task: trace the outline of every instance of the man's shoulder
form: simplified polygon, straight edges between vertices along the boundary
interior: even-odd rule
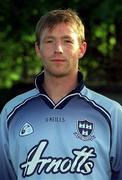
[[[6,109],[8,113],[12,111],[12,110],[18,106],[19,106],[23,103],[24,103],[33,98],[37,96],[39,96],[40,93],[39,93],[38,89],[34,88],[35,89],[30,90],[19,95],[18,95],[6,103],[3,109]]]
[[[109,111],[113,111],[112,110],[117,108],[122,109],[122,106],[116,101],[104,95],[97,92],[95,92],[95,91],[85,87],[83,91],[82,93],[81,91],[82,94],[86,99],[87,100],[90,102],[91,102],[102,107],[108,111],[111,112]]]

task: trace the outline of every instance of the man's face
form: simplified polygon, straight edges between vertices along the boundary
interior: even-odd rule
[[[61,77],[74,73],[78,71],[78,64],[79,58],[83,56],[85,52],[86,48],[86,44],[84,44],[84,43],[80,45],[78,39],[78,35],[77,33],[71,25],[65,23],[61,23],[57,25],[51,30],[47,29],[45,29],[42,33],[40,39],[40,46],[36,48],[38,48],[38,54],[41,58],[42,62],[43,63],[45,72],[56,77]]]

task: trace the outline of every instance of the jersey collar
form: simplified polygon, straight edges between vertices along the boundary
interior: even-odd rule
[[[64,107],[69,101],[70,99],[81,92],[84,86],[83,77],[82,73],[78,71],[78,86],[74,89],[58,103],[56,105],[50,98],[47,94],[42,86],[44,79],[44,72],[41,72],[40,75],[39,73],[35,79],[35,85],[36,87],[39,91],[46,103],[51,108],[60,109]]]

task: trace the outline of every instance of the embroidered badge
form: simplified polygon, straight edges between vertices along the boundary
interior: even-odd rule
[[[76,137],[81,139],[82,140],[86,141],[89,140],[93,140],[95,138],[94,133],[94,127],[93,123],[92,123],[87,120],[80,120],[82,121],[77,121],[77,132],[74,133]]]

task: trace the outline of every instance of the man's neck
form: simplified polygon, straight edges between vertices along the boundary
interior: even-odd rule
[[[74,89],[76,88],[78,84],[77,79],[77,75],[75,75],[71,77],[52,77],[44,76],[44,80],[43,87],[50,98],[56,103],[57,103],[64,97]]]

